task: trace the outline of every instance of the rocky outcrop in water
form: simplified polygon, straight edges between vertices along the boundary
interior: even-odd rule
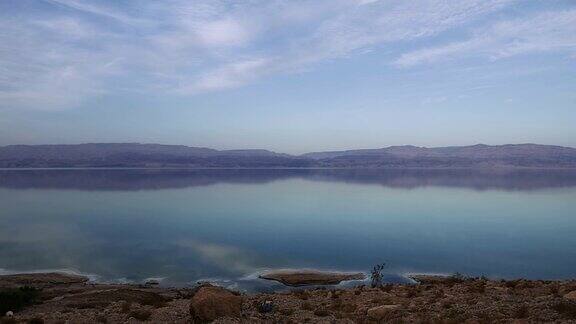
[[[312,270],[275,270],[261,274],[259,278],[268,280],[272,280],[280,282],[288,286],[299,286],[322,285],[333,285],[338,284],[343,281],[354,280],[361,280],[365,279],[365,275],[362,273],[353,273],[331,272]]]

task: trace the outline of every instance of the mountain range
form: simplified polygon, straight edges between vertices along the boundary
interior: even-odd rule
[[[300,155],[292,155],[257,149],[239,150],[217,150],[208,148],[173,145],[126,143],[91,143],[67,145],[11,145],[0,147],[0,168],[104,167],[146,167],[227,168],[413,168],[485,168],[508,167],[551,168],[576,168],[576,149],[568,147],[532,144],[483,145],[439,147],[432,148],[412,146],[392,146],[384,148],[320,152],[313,152]]]

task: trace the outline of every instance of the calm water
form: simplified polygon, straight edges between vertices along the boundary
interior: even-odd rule
[[[100,280],[124,280],[138,282],[151,277],[165,278],[165,284],[185,284],[204,279],[220,279],[243,287],[263,285],[252,275],[263,269],[307,267],[311,268],[367,271],[374,263],[387,262],[390,274],[417,272],[461,273],[497,277],[576,278],[576,171],[505,171],[495,172],[455,170],[89,170],[0,170],[0,268],[4,271],[28,271],[44,269],[69,269],[98,276]]]

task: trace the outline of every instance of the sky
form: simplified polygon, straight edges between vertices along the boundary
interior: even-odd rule
[[[441,146],[454,145],[524,143],[552,144],[576,147],[576,0],[567,0],[259,0],[0,0],[0,144],[68,144],[92,142],[128,142],[178,144],[224,149],[259,148],[296,154],[310,151],[384,147],[394,145]]]

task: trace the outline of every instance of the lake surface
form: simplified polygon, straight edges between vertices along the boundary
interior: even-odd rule
[[[98,280],[140,282],[150,278],[164,278],[165,284],[184,285],[206,279],[217,279],[243,289],[263,289],[270,286],[256,279],[254,274],[264,269],[300,267],[352,271],[368,271],[375,263],[386,262],[390,277],[412,272],[441,273],[459,272],[470,275],[509,278],[521,277],[545,279],[576,278],[576,171],[387,170],[293,170],[0,170],[0,271],[28,271],[52,269],[68,269],[97,276]]]

